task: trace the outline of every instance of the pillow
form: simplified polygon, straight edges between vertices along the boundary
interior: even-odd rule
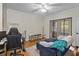
[[[56,38],[52,39],[54,38],[50,38],[44,41],[49,42],[53,42],[59,40]]]
[[[58,38],[58,40],[60,40],[64,38],[66,36],[62,35],[59,35]]]
[[[58,40],[63,40],[67,42],[67,47],[68,47],[72,44],[73,40],[71,35],[66,36],[60,35],[58,38]]]
[[[50,47],[51,48],[56,48],[61,51],[63,52],[63,50],[64,52],[67,45],[67,42],[64,40],[57,40],[59,41],[55,41]]]
[[[42,41],[38,43],[45,47],[49,47],[54,43],[52,42],[48,42]]]

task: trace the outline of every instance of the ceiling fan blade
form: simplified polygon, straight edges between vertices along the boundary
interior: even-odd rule
[[[40,10],[40,8],[32,10],[32,12],[36,12]]]
[[[50,3],[52,4],[49,3],[46,5],[51,6],[59,6],[63,4],[60,3]]]
[[[53,4],[49,4],[49,6],[68,6],[77,5],[79,4],[71,3],[72,4],[68,3],[55,3]]]
[[[33,5],[36,5],[41,6],[43,4],[39,3],[33,3]]]

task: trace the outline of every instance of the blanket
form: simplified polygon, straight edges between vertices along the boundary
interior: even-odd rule
[[[67,48],[67,42],[64,40],[57,40],[59,41],[55,41],[50,47],[51,48],[57,48],[59,50],[63,52],[64,51],[65,51],[66,46]]]

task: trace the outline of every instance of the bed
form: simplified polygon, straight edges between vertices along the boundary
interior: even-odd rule
[[[55,48],[46,47],[38,43],[37,44],[37,49],[39,50],[40,56],[64,56],[69,49],[71,45],[68,46],[68,48],[67,46],[63,52]],[[53,42],[58,41],[56,40],[52,40],[52,43]],[[50,42],[51,40],[49,41],[46,42]]]
[[[59,49],[53,48],[45,47],[41,45],[38,43],[37,44],[37,49],[39,50],[40,56],[64,56],[69,49],[70,45],[69,47],[64,50],[66,51],[62,51],[64,52],[57,50]]]

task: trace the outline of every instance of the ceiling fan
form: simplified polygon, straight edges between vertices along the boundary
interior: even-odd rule
[[[35,3],[33,4],[38,6],[39,7],[32,11],[34,12],[39,11],[43,13],[47,13],[52,7],[52,3]]]

